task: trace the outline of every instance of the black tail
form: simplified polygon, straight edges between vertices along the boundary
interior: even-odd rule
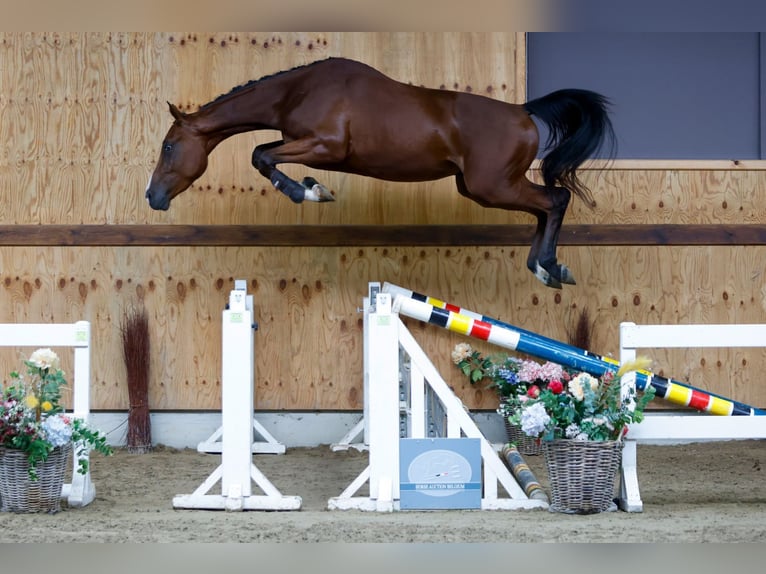
[[[605,143],[610,144],[608,160],[614,157],[616,143],[612,124],[608,116],[607,110],[610,102],[606,97],[588,90],[567,89],[554,92],[526,103],[524,107],[528,113],[537,117],[549,127],[549,133],[545,148],[548,152],[540,164],[545,186],[552,187],[557,184],[567,188],[589,204],[593,205],[591,191],[577,178],[577,168],[586,160],[601,150]]]

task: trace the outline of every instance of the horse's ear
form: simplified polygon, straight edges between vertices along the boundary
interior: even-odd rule
[[[178,109],[175,105],[167,101],[171,115],[177,120],[180,120],[186,115]]]

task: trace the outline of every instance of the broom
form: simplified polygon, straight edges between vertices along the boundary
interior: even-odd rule
[[[143,306],[139,309],[131,305],[130,309],[124,311],[120,328],[124,360],[126,368],[129,399],[129,404],[127,438],[127,447],[129,453],[142,454],[151,450],[151,425],[148,401],[149,361],[150,345],[147,314]]]

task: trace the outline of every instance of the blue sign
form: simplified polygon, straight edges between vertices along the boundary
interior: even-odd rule
[[[481,472],[481,453],[480,438],[430,438],[424,439],[402,438],[400,442],[400,509],[480,509],[482,493]]]

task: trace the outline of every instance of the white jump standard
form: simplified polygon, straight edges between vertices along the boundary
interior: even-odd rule
[[[252,447],[253,443],[254,373],[255,364],[253,308],[252,297],[246,294],[246,281],[238,280],[230,294],[228,308],[223,311],[222,338],[222,392],[221,463],[205,481],[191,494],[177,495],[173,500],[173,508],[196,509],[211,509],[235,511],[248,510],[298,510],[303,500],[298,496],[284,496],[253,463]],[[215,484],[221,482],[221,494],[208,494]],[[263,490],[263,495],[254,494],[252,486],[253,481]]]
[[[766,416],[754,414],[764,412],[759,409],[749,416],[709,416],[705,414],[687,413],[679,414],[651,413],[639,424],[630,424],[622,455],[619,504],[622,509],[629,512],[641,512],[643,508],[637,474],[637,443],[663,441],[766,439]],[[620,361],[624,363],[635,358],[639,349],[672,348],[751,348],[766,347],[766,324],[726,324],[638,325],[632,322],[622,322],[620,326]],[[670,381],[666,392],[680,395],[675,402],[692,406],[696,398],[694,390],[675,385]],[[725,408],[730,401],[723,399],[718,402]]]
[[[13,347],[72,347],[74,352],[73,397],[72,415],[88,423],[90,416],[90,323],[85,320],[70,324],[0,324],[0,346]],[[73,461],[72,482],[63,484],[61,498],[67,501],[69,507],[82,507],[93,501],[97,492],[91,480],[90,469],[83,475],[77,471],[80,459],[89,460],[89,454],[86,449],[79,453],[80,447],[76,444],[73,453]]]
[[[495,449],[483,435],[460,400],[452,391],[391,307],[392,299],[389,293],[380,293],[380,285],[372,283],[370,287],[370,299],[365,305],[364,329],[365,343],[364,357],[366,441],[369,447],[369,464],[339,496],[328,500],[329,510],[353,509],[386,512],[401,510],[400,439],[459,438],[478,439],[482,464],[481,494],[480,509],[485,510],[548,509],[547,501],[529,497],[516,480]],[[369,495],[355,496],[366,483],[369,488]],[[509,496],[498,496],[498,482]]]

